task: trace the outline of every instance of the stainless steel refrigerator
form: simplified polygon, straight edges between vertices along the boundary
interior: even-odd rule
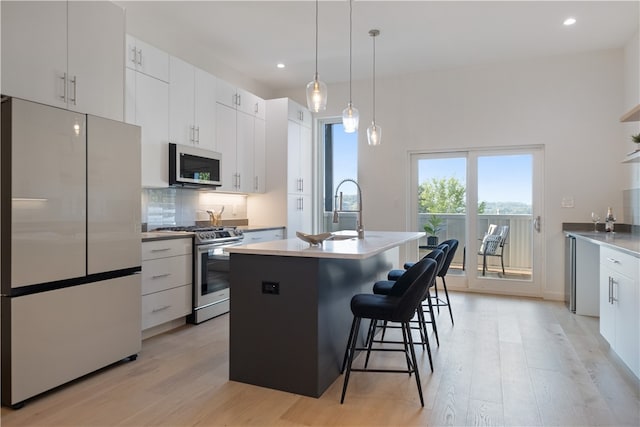
[[[20,407],[25,400],[120,360],[134,358],[141,348],[141,325],[140,154],[140,127],[14,98],[2,97],[0,159],[0,240],[1,332],[1,399],[4,406]]]

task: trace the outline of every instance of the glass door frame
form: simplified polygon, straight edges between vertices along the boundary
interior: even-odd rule
[[[409,153],[409,166],[408,187],[410,206],[408,214],[408,230],[415,230],[418,223],[418,204],[416,188],[418,181],[418,160],[465,157],[467,163],[466,194],[465,242],[459,242],[458,251],[466,251],[466,267],[462,274],[447,274],[447,285],[449,289],[520,296],[543,297],[543,275],[545,271],[544,242],[544,222],[540,220],[544,215],[544,182],[543,177],[544,147],[540,145],[530,146],[495,148],[479,148],[455,150],[415,151]],[[493,279],[489,277],[482,277],[475,268],[469,269],[468,265],[475,265],[480,244],[476,239],[479,225],[477,210],[468,207],[478,205],[478,158],[485,156],[515,155],[513,154],[532,154],[532,255],[532,280]],[[414,259],[418,259],[417,248],[416,252],[407,254]],[[537,217],[540,231],[534,228]]]

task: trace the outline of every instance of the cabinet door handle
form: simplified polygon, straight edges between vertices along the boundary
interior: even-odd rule
[[[138,49],[137,65],[142,66],[142,62],[143,58],[142,50],[140,49]]]
[[[254,190],[257,191],[258,189],[258,176],[254,176]]]
[[[615,264],[619,264],[620,262],[617,260],[613,258],[608,257],[605,259],[610,262]]]
[[[199,130],[199,126],[196,126],[196,141],[199,145],[200,139]]]
[[[156,249],[152,249],[151,252],[161,252],[168,251],[172,248],[160,248]]]
[[[171,307],[171,305],[165,305],[160,307],[152,309],[152,313],[154,313],[158,312],[163,311]]]
[[[254,111],[256,114],[259,113],[259,103],[256,102],[255,105]]]
[[[194,126],[189,126],[189,142],[194,143],[194,132],[195,134]]]
[[[67,75],[66,71],[63,75],[59,77],[62,80],[63,84],[63,88],[62,93],[60,96],[61,99],[66,103],[67,83]]]
[[[137,51],[135,46],[133,46],[130,50],[132,54],[130,57],[131,62],[135,65],[137,62]]]
[[[72,105],[76,105],[77,95],[77,76],[74,75],[72,79],[70,79],[70,81],[73,86],[73,97],[70,97],[69,100],[74,104]]]
[[[612,279],[610,275],[608,278],[608,300],[609,304],[612,304]]]
[[[157,279],[167,277],[171,275],[171,273],[163,273],[165,274],[161,274],[152,276],[152,279]]]
[[[238,93],[236,98],[237,102],[237,106],[241,106],[241,95],[239,94]]]

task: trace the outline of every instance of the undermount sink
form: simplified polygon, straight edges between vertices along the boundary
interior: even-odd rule
[[[335,240],[333,241],[341,240],[345,240],[356,239],[357,237],[357,235],[335,235],[335,234],[328,240]]]

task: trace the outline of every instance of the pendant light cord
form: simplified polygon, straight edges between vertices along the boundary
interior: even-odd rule
[[[349,58],[349,78],[350,82],[349,89],[349,106],[351,109],[352,99],[352,6],[353,0],[350,0],[349,5],[350,3],[350,13],[349,18],[350,22],[349,26],[350,30],[349,39],[350,43]]]
[[[315,34],[315,79],[317,82],[318,76],[318,27],[319,29],[318,20],[318,6],[319,0],[316,0],[316,5]]]
[[[376,35],[373,35],[373,88],[373,98],[372,107],[373,105],[372,111],[373,122],[375,125],[375,112],[376,90],[375,80],[376,50],[376,42],[375,44]]]

